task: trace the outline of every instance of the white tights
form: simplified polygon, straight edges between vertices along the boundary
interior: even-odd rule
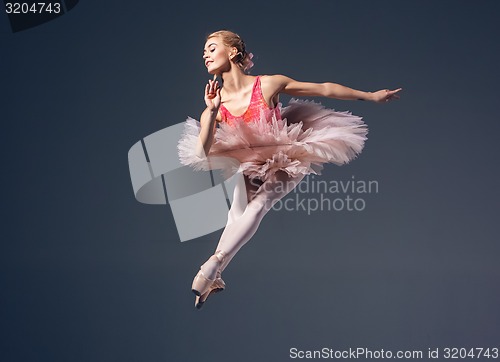
[[[233,202],[228,214],[228,221],[215,251],[223,251],[226,255],[223,263],[221,266],[221,271],[225,269],[228,264],[242,246],[246,244],[256,232],[260,223],[263,218],[276,202],[285,196],[297,186],[304,177],[304,174],[293,178],[283,171],[276,172],[276,180],[263,182],[255,179],[251,180],[245,176],[245,184],[239,183],[235,186],[233,197]],[[210,258],[202,267],[204,275],[211,279],[215,277],[218,265],[216,258]]]

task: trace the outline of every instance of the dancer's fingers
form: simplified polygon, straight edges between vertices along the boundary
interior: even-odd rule
[[[215,89],[214,82],[210,80],[209,83],[210,84],[209,87],[209,93],[212,97],[214,95],[215,91]]]

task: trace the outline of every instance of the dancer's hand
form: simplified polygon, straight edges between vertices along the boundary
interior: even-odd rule
[[[395,90],[390,90],[386,89],[377,91],[378,92],[373,92],[371,96],[371,100],[377,103],[384,103],[388,102],[392,100],[398,99],[400,98],[398,94],[402,89],[403,88],[399,88]]]
[[[221,103],[221,97],[220,92],[221,90],[219,86],[218,81],[210,80],[209,79],[209,83],[206,85],[205,90],[205,97],[204,97],[207,108],[211,111],[218,111],[219,108]]]

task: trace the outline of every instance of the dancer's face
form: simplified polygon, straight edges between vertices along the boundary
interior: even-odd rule
[[[205,44],[203,55],[203,58],[209,74],[219,74],[223,71],[228,71],[230,68],[230,61],[231,49],[224,45],[220,37],[210,37]]]

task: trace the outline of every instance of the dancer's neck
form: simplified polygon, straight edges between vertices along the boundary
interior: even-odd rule
[[[236,93],[246,88],[251,81],[250,80],[251,76],[245,74],[239,69],[232,68],[230,71],[222,73],[221,75],[223,82],[223,87],[227,93]]]

